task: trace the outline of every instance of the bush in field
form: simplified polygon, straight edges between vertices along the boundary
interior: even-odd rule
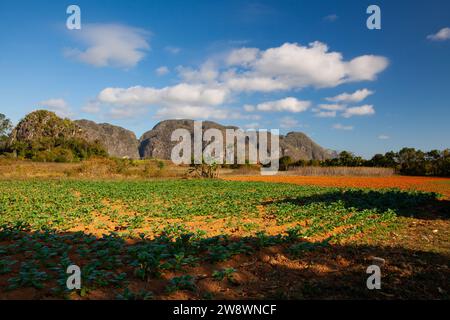
[[[203,158],[201,164],[194,164],[196,163],[191,164],[191,167],[187,170],[186,175],[198,178],[206,178],[211,179],[218,178],[219,176],[219,166],[216,162],[208,163]]]
[[[11,119],[6,118],[6,116],[5,115],[0,113],[0,154],[5,149],[8,136],[12,128],[12,124],[10,120]]]
[[[159,170],[160,170],[164,169],[165,165],[166,164],[162,161],[158,161],[157,166]]]
[[[289,170],[289,166],[294,163],[293,162],[292,158],[288,156],[284,156],[279,159],[279,166],[280,170],[285,171]]]

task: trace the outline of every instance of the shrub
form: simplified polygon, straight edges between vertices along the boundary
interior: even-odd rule
[[[284,156],[279,159],[279,167],[281,171],[286,171],[288,170],[290,165],[293,164],[292,158],[288,156]]]

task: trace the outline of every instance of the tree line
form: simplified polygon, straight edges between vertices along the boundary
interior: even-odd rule
[[[368,160],[347,151],[343,151],[339,153],[338,157],[321,161],[319,160],[304,160],[294,161],[288,156],[280,157],[280,168],[283,170],[289,170],[289,167],[296,166],[304,167],[305,166],[312,166],[335,167],[339,166],[352,167],[374,167],[393,168],[396,173],[404,175],[425,176],[450,176],[450,149],[440,150],[433,150],[426,152],[413,148],[404,148],[397,152],[391,151],[384,154],[375,154],[372,158]]]

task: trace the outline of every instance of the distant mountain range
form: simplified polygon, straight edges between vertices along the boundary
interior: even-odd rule
[[[169,160],[173,146],[178,142],[171,142],[171,134],[175,129],[182,128],[189,130],[193,135],[194,120],[169,120],[161,121],[149,131],[145,132],[139,140],[138,140],[133,132],[118,126],[105,123],[98,124],[89,120],[78,120],[72,121],[66,119],[64,121],[68,121],[72,122],[70,134],[83,137],[90,142],[99,142],[106,150],[110,156],[135,159],[144,158],[156,158]],[[332,151],[325,149],[317,144],[305,134],[301,132],[291,132],[286,135],[280,135],[280,156],[289,156],[294,160],[304,159],[305,160],[322,160],[335,157],[336,153]],[[37,139],[45,135],[45,131],[52,131],[52,134],[61,134],[58,132],[53,132],[55,128],[47,128],[44,130],[45,126],[42,122],[31,122],[22,120],[13,131],[13,139],[18,141],[23,140]],[[234,126],[225,126],[215,122],[209,121],[203,121],[203,131],[212,128],[218,129],[223,132],[227,129],[238,129]],[[33,119],[30,113],[25,119]]]

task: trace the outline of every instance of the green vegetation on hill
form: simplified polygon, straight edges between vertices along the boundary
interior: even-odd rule
[[[107,156],[107,153],[102,145],[97,142],[88,142],[81,128],[69,119],[60,119],[55,113],[43,110],[39,110],[29,114],[23,119],[18,124],[12,131],[3,148],[4,153],[9,153],[10,156],[37,161],[48,162],[70,162],[83,160],[95,156]]]

